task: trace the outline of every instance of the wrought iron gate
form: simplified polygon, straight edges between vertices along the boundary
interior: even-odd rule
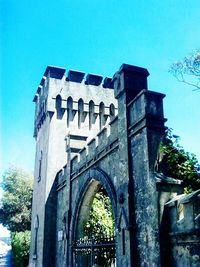
[[[73,262],[75,267],[112,267],[116,266],[115,247],[115,237],[102,237],[96,236],[98,237],[86,238],[80,239],[75,242],[74,243],[72,248],[73,252]]]

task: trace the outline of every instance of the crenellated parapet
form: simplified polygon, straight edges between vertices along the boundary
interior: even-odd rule
[[[34,132],[34,136],[37,136],[37,133],[45,120],[47,115],[47,112],[50,111],[48,103],[49,101],[48,102],[49,95],[48,97],[49,91],[49,80],[52,79],[57,79],[61,80],[62,79],[65,72],[65,69],[51,66],[48,66],[45,71],[43,76],[37,89],[37,91],[33,99],[33,101],[36,105],[35,110],[35,115]]]
[[[71,177],[72,179],[88,168],[95,164],[99,160],[118,148],[118,118],[117,116],[106,126],[93,138],[88,141],[86,137],[80,136],[75,136],[69,133],[66,138],[66,149],[69,154],[70,152],[72,156],[71,163]],[[62,168],[58,173],[58,187],[60,188],[66,179],[66,175],[67,165]]]
[[[65,119],[68,129],[70,126],[80,129],[82,125],[89,130],[93,128],[98,128],[98,131],[117,114],[117,103],[114,97],[113,83],[111,78],[93,74],[86,74],[80,71],[70,70],[66,73],[66,69],[52,66],[48,66],[42,78],[33,100],[36,104],[35,119],[35,124],[34,137],[36,135],[48,115],[51,119],[53,116],[60,120]]]

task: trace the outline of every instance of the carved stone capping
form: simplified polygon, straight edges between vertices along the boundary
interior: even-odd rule
[[[147,69],[139,67],[126,64],[123,64],[113,77],[114,90],[115,98],[119,98],[123,93],[126,93],[127,103],[131,101],[141,90],[146,89],[147,89],[147,78],[149,75],[149,73]]]
[[[197,190],[191,193],[186,195],[182,198],[180,199],[180,203],[183,204],[189,203],[189,202],[191,203],[195,201],[200,201],[200,189],[198,190]]]
[[[103,86],[104,88],[108,88],[113,89],[114,87],[113,81],[112,78],[108,77],[107,77],[105,78],[104,78],[103,82]]]
[[[198,200],[200,193],[200,189],[198,190],[197,190],[189,194],[184,194],[178,195],[171,200],[164,205],[168,207],[176,206],[177,202],[179,204],[184,204]]]
[[[96,139],[94,138],[90,140],[87,145],[88,145],[88,155],[92,156],[91,157],[95,154],[95,150],[97,145],[96,144]]]
[[[183,181],[181,180],[176,179],[169,177],[166,176],[161,173],[153,172],[155,173],[153,173],[156,179],[156,186],[158,191],[171,192],[179,192],[181,194],[183,191]]]
[[[47,66],[46,70],[45,71],[44,76],[57,79],[62,79],[65,73],[66,69],[64,68],[62,68],[54,66]]]
[[[170,230],[173,232],[195,231],[195,229],[200,229],[200,225],[198,224],[198,220],[196,220],[200,214],[200,210],[199,206],[200,202],[199,195],[200,197],[200,189],[196,191],[186,195],[186,194],[179,195],[175,197],[164,205],[167,208],[169,216],[170,222]]]
[[[73,82],[81,83],[83,81],[85,74],[84,72],[77,71],[73,70],[69,70],[68,72],[68,76],[67,76],[66,80]]]
[[[86,79],[85,84],[89,85],[93,85],[98,86],[101,84],[103,77],[99,75],[89,74],[86,76]]]
[[[40,95],[36,94],[33,99],[33,102],[37,102],[38,98],[38,96]]]
[[[73,134],[69,134],[65,137],[66,145],[66,151],[71,150],[71,152],[75,153],[79,153],[81,149],[85,146],[85,143],[88,137],[86,136]]]
[[[128,107],[129,126],[131,125],[135,125],[143,119],[145,118],[152,119],[155,125],[159,126],[160,124],[161,128],[166,120],[166,119],[163,118],[163,99],[166,95],[159,93],[151,91],[143,90],[133,99],[133,100],[129,102]]]
[[[39,85],[37,90],[37,94],[40,95],[40,94],[42,87],[43,86]]]
[[[165,204],[166,207],[175,207],[177,203],[177,200],[181,198],[183,196],[185,196],[185,194],[180,194],[182,195],[178,195],[176,196],[172,199],[166,203]]]
[[[146,97],[146,114],[152,116],[159,118],[163,118],[164,114],[163,109],[163,103],[162,103],[165,96],[164,94],[151,91],[145,91],[144,93]]]
[[[40,83],[40,86],[43,86],[46,79],[46,78],[47,77],[43,76]]]
[[[105,142],[107,142],[107,136],[108,138],[107,133],[107,129],[105,126],[97,135],[98,139],[97,140],[98,144],[98,148],[100,148],[105,145]]]

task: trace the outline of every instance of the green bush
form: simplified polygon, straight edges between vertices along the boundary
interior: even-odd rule
[[[100,191],[104,189],[102,187],[99,192],[97,192],[94,198],[90,212],[88,221],[84,223],[84,231],[85,237],[90,238],[93,236],[99,236],[106,237],[113,236],[114,234],[114,220],[112,212],[112,208],[110,199],[107,195],[106,196],[104,191]]]
[[[158,172],[162,172],[166,176],[175,178],[183,181],[183,184],[185,193],[189,193],[196,190],[200,189],[200,166],[197,159],[195,155],[191,153],[185,151],[183,147],[179,143],[179,137],[172,133],[172,129],[168,129],[161,144],[160,149],[160,158],[158,166]]]
[[[26,267],[28,266],[29,256],[30,240],[31,236],[31,232],[29,231],[26,231],[22,232],[16,232],[11,234],[11,240],[13,252],[15,263],[15,267]]]

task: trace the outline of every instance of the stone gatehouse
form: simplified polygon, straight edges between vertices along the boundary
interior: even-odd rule
[[[147,90],[147,83],[148,71],[143,68],[123,64],[112,78],[70,70],[66,73],[65,69],[48,65],[33,100],[36,104],[34,134],[36,141],[35,175],[32,211],[32,233],[29,266],[61,267],[88,266],[110,266],[125,267],[132,266],[136,267],[177,266],[200,266],[200,259],[199,255],[200,247],[199,239],[200,219],[199,210],[200,190],[186,196],[181,194],[182,190],[181,182],[156,172],[157,156],[160,142],[165,131],[165,120],[163,112],[163,94]],[[83,235],[83,223],[88,217],[94,197],[100,187],[103,187],[110,199],[113,213],[115,228],[115,235],[111,245],[110,241],[103,245],[95,243],[77,243]],[[111,246],[115,254],[115,260],[109,265],[97,265],[94,258],[99,256],[94,252],[105,253],[107,246]],[[77,250],[80,254],[77,258]]]

